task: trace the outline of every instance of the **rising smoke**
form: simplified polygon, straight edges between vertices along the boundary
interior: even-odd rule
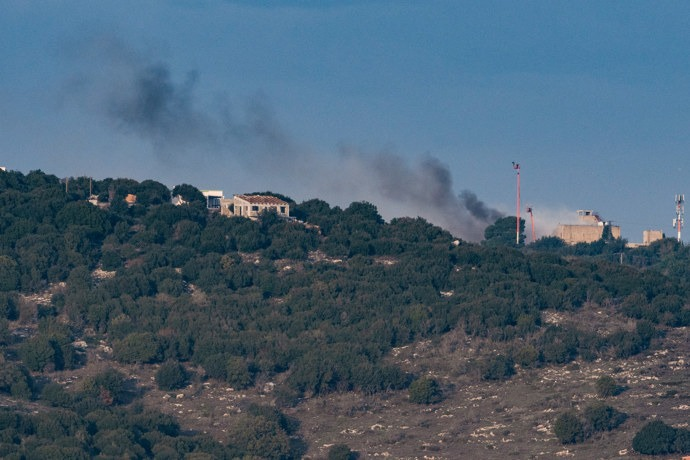
[[[454,192],[452,176],[448,167],[432,156],[425,156],[410,166],[405,158],[394,152],[365,152],[359,149],[342,147],[337,154],[320,155],[296,144],[275,117],[265,96],[255,95],[247,99],[241,110],[237,111],[227,103],[220,104],[216,111],[200,109],[194,93],[199,81],[197,72],[190,72],[180,84],[173,80],[169,66],[160,60],[148,59],[113,39],[100,40],[94,53],[102,62],[98,72],[85,73],[80,79],[80,92],[86,95],[90,107],[117,129],[137,136],[150,143],[157,158],[162,161],[175,163],[192,154],[196,156],[212,156],[244,165],[246,170],[258,176],[274,178],[289,189],[286,193],[301,192],[303,196],[323,198],[334,204],[346,205],[353,201],[365,200],[375,204],[385,219],[400,216],[420,216],[448,230],[456,236],[472,241],[482,240],[485,226],[494,222],[502,214],[483,203],[473,192],[465,190],[459,196]]]
[[[258,93],[245,98],[237,111],[222,94],[215,98],[215,111],[197,108],[198,99],[195,95],[200,76],[194,71],[188,73],[182,82],[173,81],[170,66],[163,61],[137,52],[115,37],[103,36],[89,42],[85,55],[92,65],[87,66],[71,86],[81,101],[119,130],[135,135],[152,144],[154,153],[162,160],[173,161],[188,158],[190,154],[229,156],[245,162],[264,161],[274,156],[284,155],[295,150],[291,140],[274,117],[266,97]]]

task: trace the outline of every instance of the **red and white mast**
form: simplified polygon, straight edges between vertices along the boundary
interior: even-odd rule
[[[512,162],[514,171],[516,169],[517,179],[517,196],[516,217],[516,245],[520,245],[520,166],[518,163]]]
[[[681,242],[681,230],[684,224],[684,194],[679,194],[675,196],[676,206],[676,216],[673,220],[673,224],[677,229],[677,238],[678,242]]]

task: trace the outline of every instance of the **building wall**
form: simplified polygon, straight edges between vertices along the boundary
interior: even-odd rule
[[[279,216],[288,217],[289,215],[289,204],[273,197],[269,197],[273,202],[263,202],[254,196],[248,196],[252,201],[247,200],[237,195],[232,199],[232,212],[228,206],[229,215],[247,217],[253,219],[258,218],[259,215],[266,210],[274,210]]]
[[[665,237],[664,233],[660,230],[644,230],[643,233],[643,245],[648,245],[654,242],[662,239]]]
[[[558,226],[555,235],[566,242],[567,244],[590,243],[597,241],[602,237],[604,229],[604,225],[562,225],[564,224]],[[611,234],[613,238],[620,238],[621,232],[619,226],[609,226],[611,230]]]

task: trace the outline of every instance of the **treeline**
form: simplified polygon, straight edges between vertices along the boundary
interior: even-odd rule
[[[89,331],[112,346],[114,359],[124,363],[188,363],[202,366],[206,378],[222,380],[239,389],[281,377],[276,393],[278,404],[297,404],[301,398],[333,391],[355,390],[368,393],[407,388],[414,379],[384,358],[391,349],[420,339],[435,338],[455,328],[505,344],[505,353],[479,365],[482,379],[509,379],[516,364],[527,367],[567,363],[577,358],[628,357],[648,348],[663,327],[689,326],[687,249],[668,239],[634,251],[615,240],[568,247],[550,237],[527,246],[514,246],[514,229],[501,220],[487,230],[487,239],[481,244],[469,244],[420,218],[398,218],[385,223],[372,203],[356,202],[343,209],[315,198],[298,204],[288,198],[297,221],[289,221],[267,212],[258,220],[224,217],[206,210],[204,197],[193,185],[181,185],[171,192],[182,195],[188,203],[177,207],[170,203],[171,190],[156,181],[70,179],[67,183],[37,170],[25,175],[14,171],[0,173],[0,338],[5,358],[1,391],[20,397],[37,397],[30,381],[31,374],[80,367],[85,357],[71,344]],[[543,310],[575,312],[587,302],[612,305],[630,318],[634,326],[599,334],[572,324],[541,324]],[[10,333],[10,322],[39,324],[37,334],[23,339]],[[30,303],[19,295],[42,291],[51,286],[50,300]],[[124,201],[129,193],[138,196],[135,205]],[[86,201],[90,195],[97,196],[97,206]]]
[[[131,401],[133,397],[131,384],[123,374],[113,370],[106,370],[84,381],[77,391],[66,392],[58,383],[45,383],[33,398],[43,405],[41,410],[28,411],[13,407],[0,407],[0,456],[5,459],[37,459],[148,458],[164,459],[197,458],[231,459],[240,458],[269,458],[280,459],[299,458],[304,451],[304,442],[295,434],[299,426],[297,422],[275,409],[267,406],[248,405],[222,443],[206,435],[194,435],[184,434],[175,418]],[[10,368],[6,363],[0,371],[3,378]],[[28,396],[14,391],[14,396]]]

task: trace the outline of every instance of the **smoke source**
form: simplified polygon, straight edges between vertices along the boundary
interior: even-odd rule
[[[170,164],[191,154],[197,157],[211,156],[241,164],[264,183],[267,176],[289,189],[287,193],[298,191],[305,195],[348,204],[353,201],[365,200],[375,204],[385,218],[400,216],[420,216],[462,238],[471,241],[481,240],[486,226],[494,222],[502,214],[483,203],[473,192],[466,190],[456,195],[450,170],[436,158],[427,155],[411,167],[404,157],[392,152],[367,153],[351,148],[341,148],[339,155],[315,153],[304,147],[298,147],[274,116],[264,96],[258,95],[248,98],[239,114],[226,102],[216,111],[200,109],[194,93],[199,81],[198,72],[190,72],[181,83],[175,83],[168,65],[160,60],[148,59],[115,39],[109,38],[92,41],[93,51],[87,54],[100,60],[97,71],[87,71],[80,79],[79,92],[86,97],[89,107],[118,129],[135,135],[150,143],[157,158]],[[227,175],[238,170],[227,168]],[[232,177],[226,177],[227,182],[233,183]]]

